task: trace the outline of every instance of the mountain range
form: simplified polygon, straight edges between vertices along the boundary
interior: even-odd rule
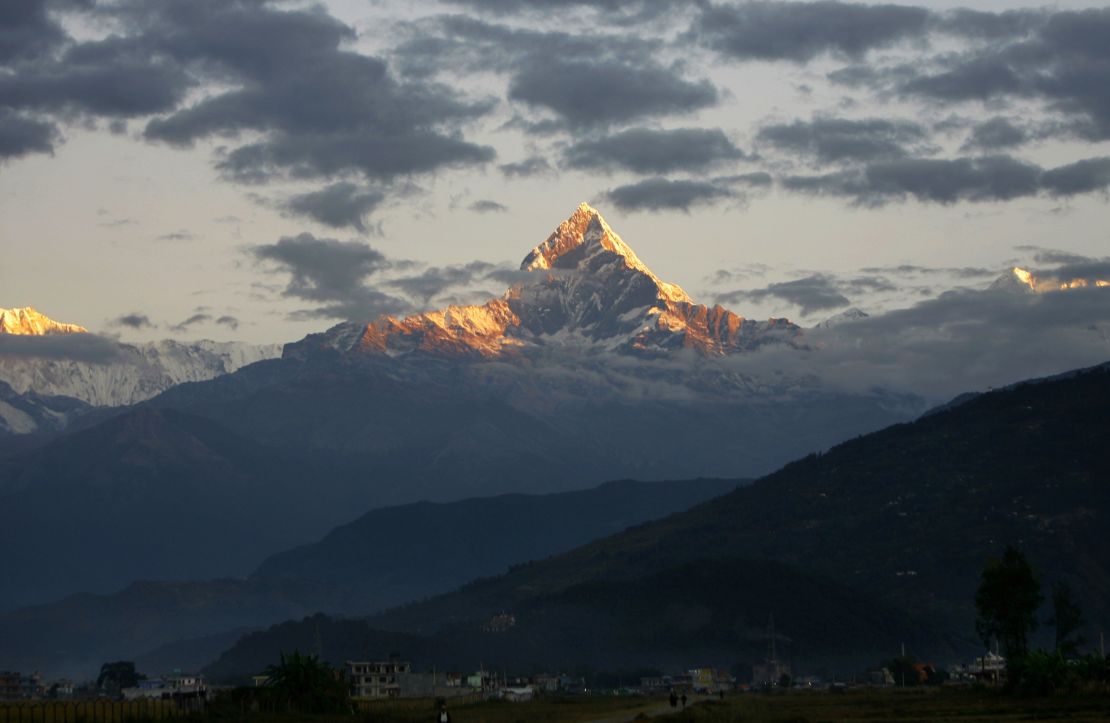
[[[895,655],[901,642],[912,656],[940,661],[981,651],[974,625],[974,595],[984,563],[1010,543],[1025,551],[1045,586],[1065,580],[1077,591],[1085,617],[1095,629],[1110,613],[1110,551],[1104,543],[1110,496],[1104,474],[1110,455],[1102,441],[1110,430],[1110,364],[1093,369],[979,395],[908,424],[900,424],[801,459],[756,482],[686,511],[462,587],[451,593],[359,620],[305,619],[245,636],[207,669],[218,678],[241,679],[284,650],[309,648],[327,630],[325,653],[335,661],[369,648],[371,655],[398,651],[423,667],[473,664],[479,658],[491,666],[621,670],[629,666],[724,665],[762,660],[769,640],[765,623],[773,614],[781,648],[799,671],[851,671]]]
[[[172,667],[201,666],[233,643],[246,630],[319,611],[335,614],[363,614],[447,591],[473,579],[502,573],[512,565],[528,563],[652,519],[657,519],[736,488],[736,480],[692,480],[679,483],[611,482],[589,490],[546,495],[508,495],[438,504],[425,502],[374,510],[334,530],[314,543],[269,555],[249,577],[177,582],[141,580],[108,595],[81,594],[0,614],[0,668],[48,670],[51,674],[78,677],[94,674],[103,660],[165,655],[158,648],[169,649],[175,657]],[[197,545],[185,547],[196,554]]]

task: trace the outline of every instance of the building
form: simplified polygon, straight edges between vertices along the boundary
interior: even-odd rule
[[[401,693],[399,676],[411,674],[411,663],[403,661],[392,660],[387,662],[369,662],[347,661],[345,667],[352,697],[359,698],[390,698],[399,697]]]
[[[0,671],[0,700],[19,700],[22,695],[22,677],[20,673],[12,671]]]

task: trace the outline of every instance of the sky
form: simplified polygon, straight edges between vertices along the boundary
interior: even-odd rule
[[[898,3],[629,0],[349,0],[315,3],[250,0],[6,0],[0,14],[0,307],[34,306],[53,318],[132,341],[166,338],[287,342],[343,321],[479,301],[503,291],[505,275],[583,201],[591,202],[648,266],[704,303],[720,303],[749,318],[784,316],[809,326],[853,306],[923,330],[966,317],[968,296],[1016,263],[1049,277],[1110,278],[1110,7],[1082,1],[1035,7],[1006,1]],[[1110,357],[1110,308],[1105,293],[1048,302],[1007,334],[1068,318],[1064,346],[1084,327],[1094,334],[1068,362]],[[1009,309],[992,307],[984,324],[1012,318]]]

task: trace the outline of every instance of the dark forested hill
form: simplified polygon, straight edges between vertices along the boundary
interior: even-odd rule
[[[478,620],[497,611],[532,608],[580,585],[603,581],[632,583],[693,561],[740,556],[779,560],[836,581],[864,596],[893,606],[944,632],[937,648],[973,639],[973,596],[984,560],[1010,543],[1024,549],[1046,580],[1067,579],[1080,594],[1090,621],[1110,617],[1110,547],[1107,536],[1110,486],[1110,368],[1101,367],[1066,377],[992,392],[908,424],[897,425],[797,461],[747,487],[662,521],[648,524],[421,604],[372,618],[371,624],[418,633]]]

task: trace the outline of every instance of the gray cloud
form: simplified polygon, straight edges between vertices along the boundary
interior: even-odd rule
[[[122,315],[108,322],[112,326],[125,327],[137,330],[147,328],[152,328],[155,326],[151,321],[147,315],[136,312]]]
[[[258,182],[277,177],[316,178],[357,173],[380,180],[461,165],[483,164],[495,158],[494,149],[465,141],[459,125],[491,110],[490,101],[465,102],[453,88],[436,84],[397,81],[383,60],[344,49],[356,36],[355,31],[319,8],[276,7],[260,0],[197,0],[193,2],[142,2],[128,0],[97,8],[98,18],[116,31],[102,40],[79,42],[68,39],[61,52],[13,60],[12,72],[0,73],[0,109],[49,113],[62,118],[89,116],[116,119],[155,115],[142,131],[147,139],[185,148],[203,138],[251,135],[251,142],[224,152],[218,167],[233,181]],[[214,90],[185,105],[190,90],[199,87]],[[0,31],[0,45],[10,39]]]
[[[476,261],[465,264],[427,268],[419,274],[391,279],[384,282],[388,286],[398,290],[426,306],[435,298],[440,296],[450,289],[465,287],[489,279],[499,280],[504,277],[499,272],[509,271],[508,267],[501,267],[482,261]]]
[[[311,218],[321,223],[334,228],[352,227],[362,233],[367,233],[366,217],[384,201],[385,195],[379,190],[362,190],[355,184],[348,182],[337,182],[318,191],[292,196],[283,204],[283,208],[290,213]]]
[[[485,199],[474,201],[467,208],[475,213],[500,213],[508,211],[508,207],[496,201]]]
[[[943,159],[906,159],[873,163],[859,169],[814,176],[786,176],[779,181],[786,190],[815,195],[846,197],[863,206],[877,206],[910,198],[923,202],[950,204],[962,201],[975,202],[1002,201],[1045,193],[1057,196],[1067,196],[1107,189],[1110,184],[1110,158],[1094,158],[1048,170],[1009,156],[1001,155],[969,158]]]
[[[963,146],[963,150],[998,151],[1019,146],[1029,140],[1029,134],[1023,129],[1012,123],[1008,119],[996,116],[975,126]]]
[[[708,204],[735,197],[735,193],[731,189],[710,182],[689,180],[672,180],[660,177],[654,177],[630,184],[617,187],[605,192],[605,197],[620,209],[628,211],[664,211],[679,210],[687,213],[692,206]]]
[[[118,343],[108,338],[88,333],[56,334],[40,336],[0,334],[0,356],[20,358],[34,358],[52,360],[69,360],[93,363],[109,363],[121,358],[122,354]]]
[[[1083,160],[1046,171],[1041,179],[1042,185],[1050,194],[1057,196],[1067,196],[1098,191],[1105,191],[1110,185],[1110,156]]]
[[[240,323],[238,318],[230,315],[222,315],[215,319],[215,324],[227,326],[233,330],[237,330]]]
[[[51,123],[20,115],[0,107],[0,159],[15,158],[34,153],[52,153],[60,135],[56,126]]]
[[[532,156],[519,162],[503,164],[498,167],[502,174],[508,178],[523,177],[551,174],[554,170],[549,162],[544,158],[540,156]]]
[[[159,235],[155,240],[166,241],[190,241],[196,238],[193,233],[182,229],[181,231],[171,232]]]
[[[698,42],[726,57],[738,60],[785,60],[802,63],[827,53],[855,58],[861,57],[870,50],[886,47],[904,39],[924,36],[931,15],[924,8],[892,5],[868,5],[822,0],[817,2],[747,2],[735,4],[704,4],[691,34]]]
[[[575,142],[564,151],[564,164],[571,168],[588,170],[595,169],[613,170],[622,169],[642,174],[659,174],[685,170],[690,171],[701,170],[749,157],[719,129],[681,128],[670,130],[656,130],[645,128],[634,128],[600,138]]]
[[[780,150],[806,156],[821,164],[886,160],[908,157],[912,149],[920,150],[929,138],[925,127],[913,122],[879,119],[851,120],[835,118],[817,118],[809,122],[797,120],[790,124],[766,125],[757,134],[758,142]]]
[[[717,302],[723,304],[734,304],[743,300],[762,302],[769,298],[778,299],[799,307],[802,314],[807,315],[813,312],[844,307],[848,306],[851,302],[841,291],[837,282],[832,276],[816,274],[792,281],[772,283],[762,289],[740,290],[717,295]]]
[[[408,305],[403,300],[376,290],[366,284],[369,278],[394,266],[383,254],[367,244],[355,241],[345,242],[328,238],[318,238],[309,233],[302,233],[294,237],[283,237],[276,243],[251,247],[249,251],[257,260],[274,264],[277,272],[290,274],[290,279],[282,294],[287,297],[313,302],[317,307],[299,312],[298,317],[310,318],[317,317],[362,320],[405,309]]]
[[[0,63],[4,63],[41,56],[58,46],[67,38],[58,22],[47,13],[47,3],[40,0],[7,0],[0,8]]]
[[[676,67],[666,67],[647,60],[638,63],[580,58],[550,58],[530,63],[514,75],[509,85],[509,98],[537,108],[553,111],[571,128],[605,127],[651,117],[688,113],[717,104],[718,98],[717,89],[706,80],[687,81]]]
[[[206,322],[212,321],[213,317],[209,314],[200,312],[194,314],[174,325],[170,326],[170,330],[175,332],[182,333],[188,331],[189,327]]]

